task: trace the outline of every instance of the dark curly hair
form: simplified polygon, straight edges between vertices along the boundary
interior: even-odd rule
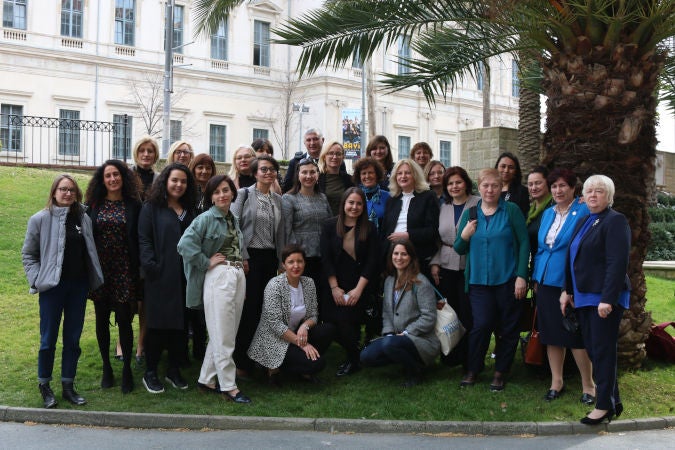
[[[352,180],[355,186],[361,186],[361,171],[367,168],[372,167],[375,172],[376,177],[376,181],[378,184],[383,181],[385,176],[384,169],[381,163],[372,157],[366,157],[358,159],[354,164],[353,167],[353,173]]]
[[[187,182],[186,191],[179,200],[182,207],[188,210],[193,210],[196,203],[196,185],[194,177],[186,165],[179,163],[171,163],[165,167],[154,182],[147,198],[147,201],[153,204],[164,207],[168,207],[167,196],[167,184],[171,171],[178,170],[186,174]]]
[[[122,180],[122,196],[125,201],[140,201],[140,196],[138,183],[138,179],[126,163],[120,160],[107,160],[100,166],[96,170],[88,185],[85,196],[85,203],[91,207],[95,207],[104,200],[108,193],[104,181],[104,175],[105,169],[109,166],[114,166],[120,173]]]

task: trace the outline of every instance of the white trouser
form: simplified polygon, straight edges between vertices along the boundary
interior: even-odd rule
[[[209,339],[199,377],[199,383],[211,385],[215,382],[216,375],[220,385],[220,390],[226,392],[237,388],[236,383],[236,367],[232,357],[238,328],[240,322],[245,295],[245,277],[243,269],[228,265],[220,264],[206,272],[203,290],[203,298],[206,326],[208,331]]]

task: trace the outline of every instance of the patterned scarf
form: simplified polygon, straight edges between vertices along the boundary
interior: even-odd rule
[[[380,203],[380,187],[378,183],[374,187],[368,188],[361,184],[360,187],[364,192],[368,201],[367,200],[368,214],[369,220],[374,224],[377,230],[379,224],[375,210],[374,205]]]

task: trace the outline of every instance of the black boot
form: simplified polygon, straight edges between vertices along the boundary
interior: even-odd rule
[[[111,388],[114,383],[114,377],[113,370],[110,364],[103,366],[101,382],[100,384],[103,389]]]
[[[134,386],[133,376],[130,364],[125,359],[125,363],[123,368],[122,375],[121,392],[124,394],[130,393],[133,390]]]
[[[73,382],[62,382],[62,397],[66,400],[75,405],[81,406],[86,404],[86,400],[74,390]]]
[[[39,388],[43,401],[44,407],[49,409],[57,406],[57,401],[48,381],[47,383],[39,383]]]

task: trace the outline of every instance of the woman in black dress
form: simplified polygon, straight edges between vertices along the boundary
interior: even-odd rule
[[[96,334],[103,365],[102,369],[101,388],[113,387],[114,377],[110,361],[110,332],[109,325],[111,312],[115,312],[115,321],[118,327],[123,359],[123,365],[121,391],[126,394],[133,390],[133,378],[130,364],[133,346],[133,334],[132,323],[133,315],[139,295],[140,284],[138,250],[138,221],[141,205],[135,176],[123,161],[115,160],[108,160],[97,169],[89,184],[86,194],[86,203],[89,207],[88,214],[92,221],[94,238],[104,278],[104,284],[90,294],[94,302],[96,321]]]
[[[324,276],[328,281],[328,291],[324,296],[321,310],[322,320],[336,325],[336,339],[347,351],[347,361],[340,366],[336,375],[341,376],[352,374],[360,368],[359,355],[360,326],[363,318],[363,308],[369,296],[373,295],[371,290],[378,273],[377,266],[378,242],[375,228],[368,218],[365,195],[361,189],[352,186],[346,190],[341,199],[338,216],[327,220],[323,227],[321,235],[321,252],[323,264]]]

